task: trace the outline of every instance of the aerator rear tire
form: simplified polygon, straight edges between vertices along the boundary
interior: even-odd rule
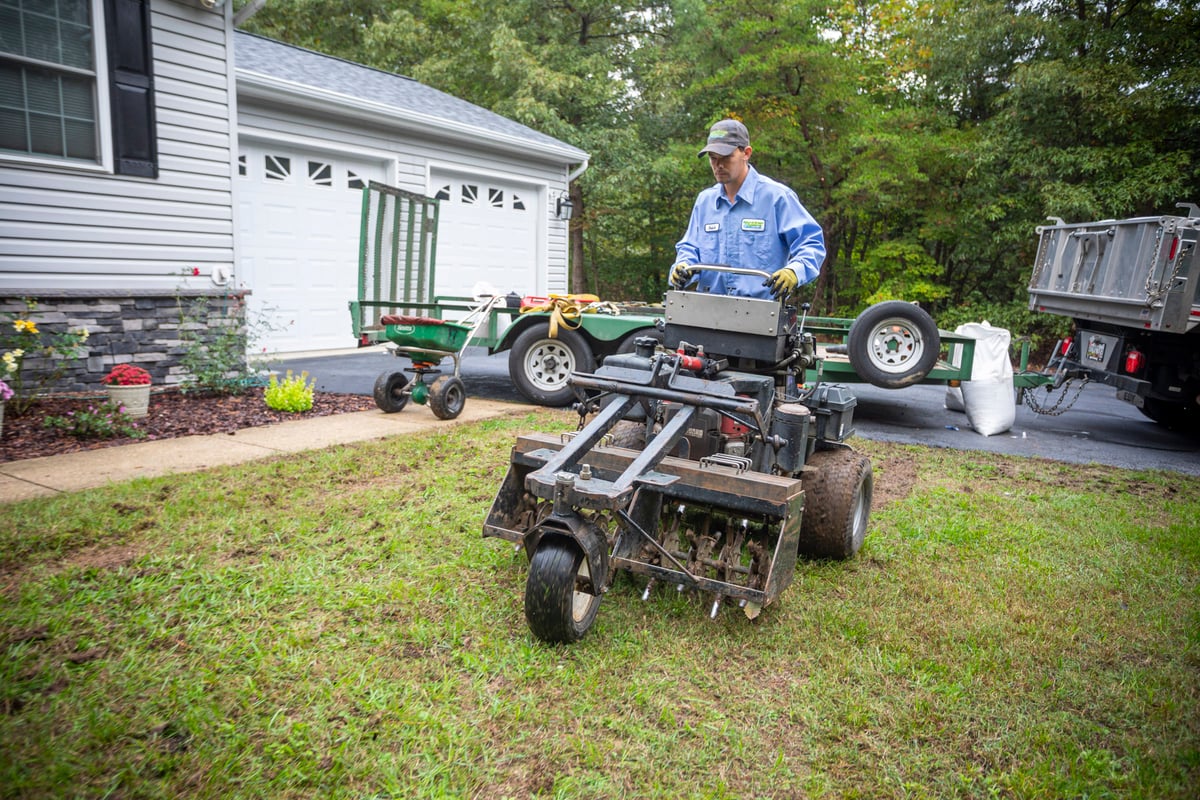
[[[431,410],[436,417],[443,420],[450,420],[459,416],[465,406],[466,396],[466,391],[462,381],[457,377],[450,375],[442,375],[433,381],[430,387],[428,402]]]
[[[373,394],[377,406],[385,413],[395,413],[401,411],[407,403],[410,396],[405,390],[409,383],[409,378],[401,371],[380,373],[375,383]]]
[[[568,380],[572,372],[591,372],[594,368],[594,355],[586,339],[577,331],[560,328],[554,338],[549,337],[549,323],[536,323],[518,335],[511,348],[509,359],[509,371],[511,379],[520,393],[533,403],[554,407],[566,405],[574,399],[574,392]]]
[[[940,338],[937,326],[929,314],[917,306],[903,301],[885,301],[871,306],[862,312],[852,323],[848,333],[848,352],[851,365],[859,376],[878,387],[892,389],[903,388],[921,382],[936,364],[940,349]]]
[[[862,546],[869,519],[873,490],[873,476],[869,459],[848,447],[814,452],[807,462],[802,485],[805,492],[805,502],[800,535],[799,554],[804,557],[843,560],[854,557]]]
[[[576,577],[590,575],[587,561],[582,551],[575,543],[565,539],[546,537],[538,546],[530,563],[524,599],[526,619],[531,630],[537,638],[549,643],[569,643],[579,640],[593,624],[599,607],[600,596],[576,590]]]

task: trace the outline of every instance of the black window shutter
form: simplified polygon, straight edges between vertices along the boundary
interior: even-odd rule
[[[157,153],[150,13],[149,0],[105,0],[105,8],[115,172],[121,174],[157,178]]]

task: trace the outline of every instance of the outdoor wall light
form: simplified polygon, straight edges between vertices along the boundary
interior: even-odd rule
[[[558,219],[566,221],[572,219],[574,208],[573,203],[565,193],[557,199],[555,214]]]

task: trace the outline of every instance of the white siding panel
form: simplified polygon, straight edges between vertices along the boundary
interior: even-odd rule
[[[0,160],[0,293],[92,289],[155,289],[170,291],[178,285],[183,268],[198,267],[206,275],[216,266],[233,267],[231,109],[229,105],[230,9],[217,12],[172,0],[151,0],[160,175],[155,179],[133,178],[55,165],[40,166]]]

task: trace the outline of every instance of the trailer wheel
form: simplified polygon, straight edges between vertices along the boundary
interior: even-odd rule
[[[902,301],[885,301],[868,307],[852,322],[848,335],[848,350],[850,362],[856,373],[872,384],[883,388],[894,389],[903,388],[920,382],[936,364],[940,349],[940,339],[936,325],[927,312],[915,305]]]
[[[530,563],[525,592],[525,613],[529,627],[536,637],[549,643],[569,643],[579,640],[593,624],[599,607],[600,597],[576,589],[577,577],[590,577],[588,564],[581,549],[571,541],[555,537],[547,537],[540,542]]]
[[[466,393],[463,383],[458,377],[450,375],[443,375],[435,379],[431,385],[428,401],[431,410],[436,417],[443,420],[455,419],[462,411],[465,405]]]
[[[849,559],[856,555],[863,543],[869,519],[873,489],[873,476],[869,459],[848,447],[815,452],[808,460],[803,476],[805,503],[801,527],[799,554],[811,558]]]
[[[375,383],[373,395],[377,406],[385,413],[395,413],[401,411],[407,403],[410,396],[405,390],[409,383],[409,379],[402,371],[380,373]]]
[[[582,335],[572,330],[559,329],[555,338],[549,337],[549,323],[538,323],[528,328],[517,337],[510,351],[509,362],[510,377],[520,393],[533,403],[549,406],[563,406],[575,399],[568,380],[572,372],[590,372],[594,369],[592,350]]]

